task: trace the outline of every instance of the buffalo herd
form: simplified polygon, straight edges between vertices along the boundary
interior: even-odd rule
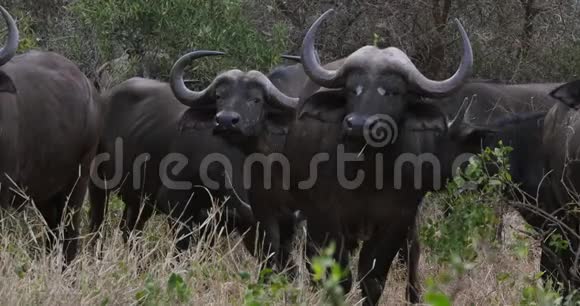
[[[558,248],[542,240],[541,270],[570,290],[580,287],[580,222],[576,217],[577,189],[580,185],[580,121],[580,81],[557,84],[508,84],[471,78],[474,59],[469,37],[459,21],[455,20],[461,43],[461,60],[455,73],[446,80],[431,80],[421,73],[402,49],[364,46],[347,56],[322,65],[314,45],[321,24],[332,14],[331,9],[318,18],[304,36],[300,57],[284,56],[299,63],[274,68],[270,73],[232,69],[218,74],[206,88],[198,92],[187,87],[183,75],[188,65],[226,55],[222,52],[197,50],[178,58],[172,69],[169,83],[135,77],[100,93],[74,63],[53,52],[32,51],[15,56],[20,41],[15,21],[4,8],[0,7],[7,29],[6,44],[0,51],[0,204],[3,209],[19,208],[32,202],[44,218],[50,231],[47,248],[61,242],[66,265],[73,260],[78,250],[81,210],[87,189],[90,197],[90,232],[100,234],[112,191],[125,203],[120,227],[125,240],[141,231],[153,213],[164,213],[175,231],[176,251],[188,249],[193,228],[206,221],[214,199],[228,199],[219,207],[224,217],[216,225],[241,234],[247,250],[276,270],[293,272],[292,245],[297,223],[306,220],[306,255],[309,259],[330,244],[335,244],[335,260],[348,272],[350,256],[358,249],[358,277],[365,305],[376,305],[381,297],[390,267],[399,252],[408,268],[407,299],[412,304],[420,301],[417,267],[420,254],[416,218],[426,192],[439,190],[459,165],[484,147],[494,147],[500,140],[511,147],[509,171],[520,192],[508,194],[515,202],[532,204],[517,206],[527,223],[544,232],[559,233],[569,241],[566,249]],[[340,283],[347,292],[353,283],[349,272]]]

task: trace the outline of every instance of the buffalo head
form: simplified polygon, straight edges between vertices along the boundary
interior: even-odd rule
[[[183,79],[184,69],[187,63],[195,59],[207,56],[223,55],[225,53],[214,51],[195,51],[182,56],[174,65],[171,72],[171,86],[176,98],[184,104],[195,110],[209,110],[214,112],[214,132],[220,134],[241,135],[247,137],[257,136],[268,120],[281,114],[293,113],[299,99],[287,96],[278,89],[272,83],[265,75],[258,71],[244,72],[236,69],[227,71],[218,75],[208,87],[199,92],[190,90],[186,87]]]
[[[320,92],[324,100],[339,104],[344,108],[343,131],[345,135],[357,139],[362,137],[364,127],[372,126],[380,123],[372,120],[380,120],[381,115],[388,116],[395,123],[400,123],[411,102],[418,96],[431,97],[438,97],[447,96],[459,88],[470,75],[473,61],[473,55],[469,39],[464,29],[458,20],[455,21],[459,29],[463,44],[463,54],[461,63],[455,74],[447,80],[439,81],[430,80],[421,73],[402,50],[392,47],[381,49],[374,46],[365,46],[356,51],[340,62],[336,69],[330,70],[320,64],[314,45],[315,41],[315,36],[321,23],[328,17],[333,10],[329,10],[317,19],[308,31],[303,41],[301,56],[305,72],[316,85],[333,90],[325,90]],[[317,100],[317,93],[308,99]]]

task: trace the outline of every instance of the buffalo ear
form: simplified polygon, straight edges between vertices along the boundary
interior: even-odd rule
[[[551,92],[550,96],[560,101],[570,107],[576,109],[580,109],[580,80],[576,80],[562,85]]]
[[[181,117],[178,123],[178,128],[180,132],[191,130],[204,130],[213,129],[215,125],[215,110],[206,110],[188,109]]]
[[[11,78],[4,71],[0,71],[0,92],[3,92],[15,94],[17,91],[15,86]]]
[[[341,122],[346,114],[345,106],[346,102],[344,90],[340,89],[337,90],[333,89],[325,89],[317,92],[305,99],[298,116],[299,119],[306,116],[317,119],[324,122],[334,123]]]

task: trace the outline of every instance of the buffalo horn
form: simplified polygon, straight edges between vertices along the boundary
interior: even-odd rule
[[[0,5],[0,11],[4,19],[5,19],[8,33],[7,34],[7,42],[5,46],[0,51],[0,66],[8,62],[15,55],[18,48],[19,40],[19,33],[16,24],[14,20],[8,12]]]
[[[398,50],[393,52],[394,47],[390,50],[394,56],[386,66],[399,73],[405,76],[410,83],[420,92],[428,96],[435,97],[445,96],[456,90],[470,77],[473,64],[473,53],[469,38],[462,25],[457,18],[455,21],[461,35],[463,52],[462,59],[459,67],[453,76],[446,80],[440,81],[430,80],[422,74],[402,51]],[[306,34],[303,43],[301,53],[302,62],[306,73],[312,81],[321,86],[328,88],[339,88],[344,86],[344,67],[334,70],[329,70],[324,68],[319,61],[315,47],[315,37],[319,28],[321,23],[334,11],[332,9],[327,11],[314,22]]]
[[[344,86],[338,81],[340,74],[336,71],[325,69],[320,63],[315,46],[315,38],[321,23],[331,14],[335,11],[333,9],[329,9],[314,22],[306,34],[303,41],[301,52],[301,57],[303,66],[306,73],[316,84],[328,88],[338,88]]]
[[[215,56],[224,55],[224,52],[199,50],[188,53],[184,55],[176,61],[171,70],[170,83],[171,87],[176,98],[182,103],[190,107],[202,107],[207,105],[213,103],[213,99],[209,99],[209,95],[214,87],[214,83],[210,84],[207,88],[199,92],[188,89],[185,84],[183,76],[184,76],[184,69],[188,63],[196,59],[208,56]]]
[[[422,92],[430,96],[445,96],[461,87],[466,79],[470,77],[473,64],[473,53],[469,38],[465,30],[459,20],[455,18],[455,22],[461,34],[463,53],[460,65],[455,74],[446,80],[440,81],[431,80],[426,77],[410,62],[408,62],[408,72],[409,82],[416,85]]]
[[[248,77],[252,78],[262,86],[268,95],[268,103],[277,108],[285,110],[294,110],[298,103],[299,99],[297,98],[290,97],[281,92],[265,75],[258,71],[248,71]]]

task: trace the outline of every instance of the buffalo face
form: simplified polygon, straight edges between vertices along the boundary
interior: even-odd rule
[[[258,71],[245,72],[235,69],[224,72],[217,76],[207,88],[199,92],[189,90],[185,85],[183,79],[184,68],[187,62],[203,56],[221,55],[224,53],[213,51],[194,51],[183,56],[175,64],[171,73],[171,86],[176,98],[192,109],[210,110],[214,112],[214,133],[228,137],[237,138],[255,137],[261,133],[267,123],[267,119],[273,113],[293,113],[298,102],[297,98],[288,97],[275,87],[265,75]]]
[[[314,45],[316,34],[320,25],[333,10],[329,10],[316,20],[307,33],[303,41],[301,57],[305,72],[312,81],[319,86],[330,89],[335,89],[333,100],[337,105],[344,108],[344,117],[342,121],[343,134],[352,139],[362,139],[365,129],[377,125],[386,120],[400,125],[409,106],[422,96],[429,97],[442,97],[450,94],[459,88],[470,75],[473,61],[472,49],[466,33],[460,23],[456,21],[463,43],[463,55],[460,67],[451,78],[441,81],[436,81],[426,78],[414,65],[409,58],[402,50],[392,47],[381,49],[374,46],[365,46],[354,52],[342,61],[336,70],[329,70],[320,64]]]
[[[215,92],[216,106],[218,111],[215,116],[215,125],[214,132],[218,134],[238,134],[248,137],[255,136],[260,129],[266,112],[265,102],[267,98],[260,83],[254,81],[250,78],[245,77],[243,72],[239,72],[239,77],[235,77],[227,78],[216,86]]]
[[[362,139],[365,129],[381,124],[382,117],[375,114],[382,114],[393,119],[394,122],[399,122],[403,115],[407,107],[407,85],[404,79],[398,75],[392,74],[371,74],[362,72],[350,74],[345,83],[345,94],[344,105],[346,113],[342,123],[344,135],[349,138]]]

